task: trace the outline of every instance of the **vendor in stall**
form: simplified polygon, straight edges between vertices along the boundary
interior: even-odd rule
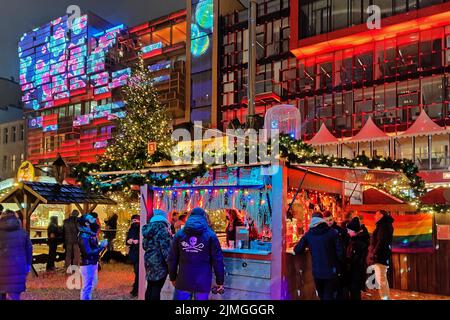
[[[226,217],[227,221],[226,232],[226,238],[227,246],[230,247],[234,247],[234,245],[236,238],[236,231],[237,227],[242,226],[244,226],[244,223],[239,216],[239,212],[235,209],[226,209]]]

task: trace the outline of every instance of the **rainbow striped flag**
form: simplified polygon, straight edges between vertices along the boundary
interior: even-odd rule
[[[408,214],[402,215],[396,214],[392,214],[394,221],[393,225],[394,229],[393,246],[393,252],[406,253],[413,253],[432,252],[434,247],[433,244],[433,218],[432,214]],[[375,229],[375,215],[366,213],[363,216],[363,222],[366,226],[371,235]]]

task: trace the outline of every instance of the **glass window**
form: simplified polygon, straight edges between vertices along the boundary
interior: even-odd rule
[[[318,79],[318,88],[316,89],[331,89],[332,87],[332,62],[326,62],[317,65],[318,71],[317,69]]]
[[[347,13],[348,9],[347,5],[347,1],[340,0],[334,0],[332,6],[333,13],[332,17],[333,21],[333,30],[344,28],[348,26],[348,15]]]
[[[419,37],[417,33],[403,37],[398,38],[398,59],[397,70],[401,75],[409,73],[417,72],[418,66],[418,60],[419,50],[418,41]]]
[[[371,0],[373,1],[373,5],[377,5],[379,6],[381,10],[381,14],[382,18],[384,18],[392,15],[392,11],[393,7],[392,4],[393,0]]]
[[[359,83],[366,81],[371,81],[373,78],[373,56],[372,52],[367,52],[365,53],[359,54],[355,57],[355,61],[354,82],[355,80],[358,84]]]
[[[82,112],[82,108],[81,104],[76,104],[74,107],[74,112],[73,114],[76,118],[76,116],[80,116]]]
[[[423,78],[421,81],[422,105],[426,105],[442,102],[443,100],[443,77],[429,77],[427,78]]]
[[[8,142],[8,128],[4,128],[3,133],[3,144],[7,144]]]
[[[62,107],[58,109],[58,113],[59,115],[58,114],[59,119],[66,117],[67,111],[67,107]]]
[[[423,70],[429,70],[427,69],[437,68],[442,66],[442,47],[443,29],[436,29],[432,31],[426,31],[421,33],[421,41],[420,45],[421,59],[421,66]]]
[[[353,79],[353,50],[346,50],[344,53],[344,57],[341,66],[340,74],[341,78],[341,81],[343,85],[351,84]]]
[[[12,129],[11,141],[14,142],[16,142],[16,130],[17,130],[15,126],[14,126],[10,129]]]

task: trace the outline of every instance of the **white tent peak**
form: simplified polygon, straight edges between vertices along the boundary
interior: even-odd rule
[[[319,145],[336,144],[339,142],[337,138],[332,134],[323,122],[319,130],[312,139],[308,141],[309,144],[314,145]]]
[[[402,137],[408,137],[419,136],[442,133],[443,134],[447,132],[445,128],[441,127],[432,120],[425,111],[423,108],[421,112],[416,120],[404,133],[399,136]]]
[[[372,118],[373,117],[369,117],[362,129],[354,136],[350,139],[349,138],[349,142],[364,142],[369,141],[384,140],[389,139],[389,136],[380,129],[374,122]]]

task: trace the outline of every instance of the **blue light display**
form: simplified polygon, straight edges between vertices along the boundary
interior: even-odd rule
[[[195,23],[191,23],[191,52],[193,56],[198,57],[206,53],[210,46],[210,34],[212,30],[214,22],[214,9],[213,0],[200,0],[195,9]]]
[[[145,54],[157,50],[162,49],[163,45],[162,42],[158,42],[158,43],[151,44],[142,48],[141,51],[141,52]]]
[[[22,100],[27,110],[37,110],[52,107],[57,100],[71,97],[71,92],[76,91],[79,95],[81,90],[87,90],[90,86],[94,87],[94,94],[101,94],[109,92],[110,80],[110,75],[106,70],[106,54],[117,43],[117,38],[124,26],[120,25],[106,30],[94,38],[88,36],[88,16],[84,15],[73,20],[70,28],[68,24],[68,15],[58,18],[45,25],[23,35],[20,40],[18,49],[20,68],[20,83],[23,93]],[[126,84],[125,76],[130,72],[125,70],[123,74],[117,75],[111,87],[115,88]]]

